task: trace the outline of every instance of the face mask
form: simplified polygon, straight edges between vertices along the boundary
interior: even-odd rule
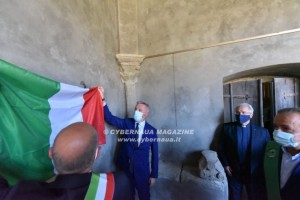
[[[294,142],[293,138],[294,136],[293,134],[280,131],[281,130],[274,130],[273,135],[274,140],[281,145],[285,147],[297,147],[299,144],[299,142]]]
[[[243,124],[249,120],[250,120],[250,115],[245,115],[237,114],[236,117],[237,122],[240,122],[238,123]]]
[[[140,122],[142,121],[143,113],[137,110],[136,110],[134,114],[134,120],[139,123]]]

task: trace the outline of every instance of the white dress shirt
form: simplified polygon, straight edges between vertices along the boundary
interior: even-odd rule
[[[300,153],[297,154],[293,156],[289,153],[288,153],[284,147],[282,147],[283,152],[282,157],[281,167],[280,182],[280,186],[282,189],[287,182],[292,173],[292,172],[295,167],[300,161]]]
[[[138,147],[140,145],[143,133],[143,132],[145,125],[145,120],[139,123],[137,124],[139,124],[138,135]],[[136,127],[137,123],[137,121],[135,124]]]

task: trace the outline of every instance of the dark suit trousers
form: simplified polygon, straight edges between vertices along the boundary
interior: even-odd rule
[[[254,181],[250,182],[244,182],[242,181],[237,177],[233,175],[232,177],[227,176],[228,181],[229,193],[229,199],[232,200],[242,200],[243,188],[245,186],[246,191],[248,199],[249,200],[265,200],[266,198],[264,189],[264,185],[263,185],[258,181],[259,182]]]
[[[131,183],[131,192],[130,190],[131,196],[131,200],[135,200],[135,189],[137,189],[137,193],[138,193],[139,200],[150,200],[150,188],[148,180],[138,181],[137,180],[133,173],[128,173],[129,179]]]

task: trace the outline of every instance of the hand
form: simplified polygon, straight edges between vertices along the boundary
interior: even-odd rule
[[[102,99],[104,99],[104,89],[101,85],[101,87],[98,87],[98,90],[100,94]]]
[[[156,179],[154,178],[149,178],[149,185],[152,186],[155,184]]]
[[[225,172],[226,172],[228,176],[232,176],[232,172],[233,172],[232,168],[230,166],[226,166],[225,168]]]

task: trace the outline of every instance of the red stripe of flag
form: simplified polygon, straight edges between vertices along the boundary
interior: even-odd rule
[[[115,183],[113,174],[111,173],[107,173],[107,182],[106,191],[105,198],[103,199],[108,200],[114,199],[113,198],[115,186]]]
[[[88,92],[85,93],[83,97],[85,102],[81,111],[83,117],[83,121],[88,123],[90,124],[97,130],[99,138],[98,144],[105,144],[106,142],[105,127],[104,117],[103,104],[102,99],[97,87],[93,87],[95,88],[90,88]]]

